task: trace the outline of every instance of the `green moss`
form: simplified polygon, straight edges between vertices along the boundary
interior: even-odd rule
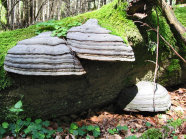
[[[152,139],[161,139],[162,137],[162,131],[161,133],[160,129],[152,128],[150,129],[149,129],[143,133],[143,135],[139,138],[142,139],[149,139],[147,138]]]
[[[4,89],[5,88],[10,86],[11,84],[11,79],[7,76],[5,71],[4,70],[3,66],[4,62],[4,59],[6,55],[8,50],[14,46],[15,46],[17,42],[34,36],[35,34],[35,26],[31,26],[31,27],[23,29],[18,29],[13,31],[9,31],[1,33],[0,34],[0,49],[1,47],[0,52],[0,90]]]
[[[177,48],[176,45],[176,40],[173,35],[169,26],[166,21],[166,20],[161,13],[160,11],[159,14],[159,21],[160,33],[165,39],[166,40],[175,48]],[[147,18],[146,22],[152,27],[156,29],[157,27],[157,17],[155,11],[153,11],[151,15]],[[147,41],[150,41],[155,42],[156,44],[157,40],[157,33],[153,31],[148,31],[148,39],[151,39]],[[165,42],[161,39],[160,40],[160,49],[163,49],[163,51],[167,51],[170,52],[170,49]],[[162,58],[164,58],[163,56]]]
[[[174,12],[177,18],[182,24],[182,25],[186,27],[186,13],[185,15],[186,11],[186,7],[181,7],[177,6],[174,8]]]
[[[172,59],[170,63],[170,64],[167,69],[170,73],[175,71],[178,70],[178,71],[181,70],[181,67],[178,59]]]
[[[93,18],[97,19],[100,25],[105,28],[112,31],[111,34],[117,35],[123,38],[124,42],[128,44],[128,40],[133,40],[134,43],[137,43],[138,41],[142,41],[142,38],[136,26],[133,21],[128,19],[126,14],[127,13],[122,10],[126,9],[127,5],[127,3],[125,2],[120,2],[120,0],[116,0],[111,3],[104,6],[100,9],[92,12],[88,12],[84,14],[81,14],[77,16],[73,17],[68,17],[63,19],[59,21],[53,21],[57,24],[59,24],[63,26],[68,26],[68,24],[75,22],[85,23],[88,19]]]

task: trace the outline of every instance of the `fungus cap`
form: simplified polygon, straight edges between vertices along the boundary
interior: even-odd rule
[[[123,39],[121,37],[109,34],[111,31],[101,27],[96,19],[89,19],[86,23],[80,26],[71,28],[68,32],[67,35],[67,40],[68,44],[72,49],[72,50],[76,52],[78,57],[86,59],[104,61],[135,61],[134,53],[131,47],[123,43]]]
[[[24,75],[49,75],[53,76],[62,75],[80,75],[85,74],[85,72],[80,62],[75,56],[71,50],[66,44],[66,41],[57,37],[52,37],[50,36],[51,32],[46,32],[48,33],[42,33],[38,36],[18,42],[18,44],[9,50],[7,56],[5,57],[4,68],[6,71]]]

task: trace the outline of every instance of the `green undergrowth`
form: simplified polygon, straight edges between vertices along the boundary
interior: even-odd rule
[[[185,15],[186,11],[186,7],[183,7],[178,6],[174,7],[174,12],[177,18],[182,24],[185,28],[186,26],[186,13]]]
[[[88,139],[93,138],[99,138],[103,136],[105,134],[109,135],[113,135],[117,134],[123,136],[127,139],[155,139],[170,138],[177,139],[178,137],[176,132],[181,126],[185,121],[185,119],[181,119],[179,118],[175,120],[171,119],[167,120],[165,125],[160,128],[156,128],[148,122],[143,127],[147,129],[140,137],[136,137],[135,135],[140,129],[136,127],[137,128],[130,128],[126,125],[122,125],[122,126],[118,124],[116,127],[107,127],[107,129],[104,129],[104,125],[103,127],[99,127],[98,125],[86,125],[84,122],[84,125],[79,125],[76,123],[72,123],[71,122],[70,127],[63,127],[63,128],[56,123],[55,126],[56,127],[52,126],[52,122],[48,121],[44,121],[41,119],[37,119],[33,120],[32,118],[28,118],[22,119],[21,116],[21,112],[24,111],[22,102],[20,99],[15,105],[8,109],[12,115],[7,118],[7,121],[3,121],[0,125],[0,138],[6,137],[6,136],[18,138],[23,138],[42,139],[49,139],[58,138],[56,137],[58,134],[58,137],[65,138],[69,135],[70,135],[74,138],[84,138]],[[133,133],[132,134],[131,136],[127,136],[129,135],[129,133]]]
[[[56,29],[60,29],[59,33],[58,31],[54,33],[54,35],[65,36],[65,34],[69,28],[69,24],[70,26],[79,25],[84,23],[89,19],[94,18],[98,20],[99,24],[103,27],[109,30],[111,30],[111,34],[117,35],[121,37],[124,41],[124,42],[128,44],[129,42],[133,44],[133,47],[138,46],[141,44],[146,45],[143,43],[143,39],[141,34],[137,27],[132,20],[128,19],[125,10],[127,6],[128,6],[126,2],[121,2],[121,0],[114,0],[113,2],[104,6],[100,9],[95,11],[89,12],[73,17],[68,17],[58,21],[54,20],[49,21],[44,23],[40,23],[36,25],[32,26],[28,28],[11,31],[0,33],[0,80],[0,90],[10,86],[11,82],[6,73],[3,69],[3,64],[5,56],[8,50],[9,49],[15,45],[19,41],[24,39],[29,38],[35,35],[35,31],[37,33],[44,31],[52,30],[55,31]],[[176,42],[165,19],[161,16],[160,17],[160,32],[165,38],[167,40],[175,47],[176,46],[175,42]],[[148,32],[148,42],[156,42],[156,33],[152,32]],[[153,14],[149,17],[148,21],[154,25],[152,26],[156,26],[157,21],[156,20],[155,14],[153,11]],[[169,48],[161,41],[160,45],[165,46],[166,50],[162,55],[161,57],[165,59],[170,52]]]

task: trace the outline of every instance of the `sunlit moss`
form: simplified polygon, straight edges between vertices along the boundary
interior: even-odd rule
[[[5,71],[4,70],[3,65],[5,56],[8,50],[9,49],[16,45],[17,42],[21,40],[29,38],[35,35],[35,26],[31,26],[31,27],[24,29],[19,29],[12,31],[8,31],[1,33],[0,34],[0,90],[10,86],[11,84],[11,79],[7,76]]]
[[[186,11],[186,7],[175,6],[177,7],[174,8],[174,12],[177,18],[182,24],[182,25],[186,27],[186,13],[185,15]]]

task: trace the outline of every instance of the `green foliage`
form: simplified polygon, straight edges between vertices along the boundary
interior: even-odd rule
[[[151,124],[148,122],[146,122],[146,126],[149,127],[151,127]]]
[[[7,122],[3,122],[2,125],[3,128],[6,129],[8,128],[9,124]]]
[[[108,133],[112,135],[117,134],[121,131],[127,131],[128,129],[129,128],[125,125],[126,126],[122,126],[118,125],[117,127],[112,129],[108,129]]]
[[[143,134],[140,138],[141,139],[161,139],[162,137],[162,132],[158,129],[154,128],[150,128],[152,129],[149,129],[145,132]]]
[[[183,121],[183,120],[179,118],[175,120],[172,120],[174,119],[168,120],[168,125],[169,125],[173,127],[175,128],[173,129],[176,129],[182,125]]]
[[[40,119],[36,119],[33,123],[31,118],[26,118],[26,120],[22,120],[19,116],[19,113],[23,111],[22,107],[23,107],[22,101],[20,99],[14,106],[9,109],[14,115],[14,116],[11,116],[9,120],[13,122],[9,123],[7,122],[3,122],[0,126],[0,138],[1,138],[6,135],[10,135],[16,137],[20,137],[24,138],[28,136],[30,136],[34,139],[51,139],[54,134],[56,134],[56,132],[63,132],[63,130],[60,126],[57,130],[52,130],[46,129],[50,126],[50,122],[48,121],[43,121]],[[11,119],[14,118],[15,117],[15,119]]]
[[[67,31],[72,27],[81,25],[81,23],[77,22],[70,23],[66,26],[63,26],[63,23],[56,23],[55,20],[50,20],[47,22],[38,23],[36,26],[37,27],[36,34],[40,34],[41,32],[48,31],[53,31],[52,34],[52,36],[62,37],[66,37]]]
[[[41,139],[48,138],[52,138],[52,135],[56,133],[58,131],[54,130],[48,130],[47,128],[50,124],[50,122],[48,121],[43,121],[40,119],[36,119],[35,122],[27,121],[25,122],[26,126],[26,127],[23,131],[24,134],[23,135],[24,137],[29,136],[30,136],[34,139]],[[57,130],[60,130],[61,132],[63,131],[61,127],[60,129]]]
[[[73,134],[75,136],[80,137],[78,136],[85,137],[83,136],[87,135],[86,138],[89,138],[88,134],[90,135],[94,135],[92,136],[96,137],[100,136],[100,128],[98,126],[94,126],[92,125],[86,126],[78,127],[78,125],[74,123],[73,122],[70,126],[69,133]]]

